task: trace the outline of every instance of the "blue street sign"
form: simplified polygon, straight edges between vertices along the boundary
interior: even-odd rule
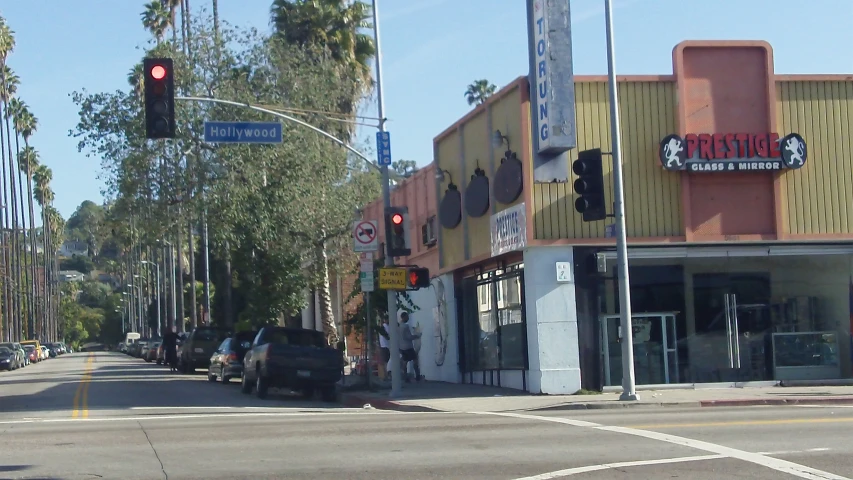
[[[214,143],[239,143],[268,144],[281,143],[283,139],[282,124],[278,122],[234,122],[206,121],[204,124],[204,138],[205,142]]]
[[[376,137],[377,141],[378,163],[381,166],[390,166],[392,162],[390,140],[390,132],[377,132]]]

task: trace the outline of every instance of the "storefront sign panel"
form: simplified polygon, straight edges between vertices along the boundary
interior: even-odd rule
[[[528,10],[528,29],[530,69],[529,76],[531,99],[533,137],[536,154],[542,155],[542,163],[560,162],[559,154],[576,148],[575,102],[572,51],[571,21],[569,0],[527,0]],[[553,177],[547,179],[538,181],[552,181]],[[568,175],[567,163],[564,174]]]
[[[526,230],[526,207],[524,202],[516,205],[491,216],[491,253],[492,257],[513,251],[520,250],[526,246],[527,231]]]
[[[798,133],[791,133],[782,138],[776,133],[755,134],[741,133],[717,134],[688,134],[683,137],[674,134],[666,136],[660,143],[659,158],[663,167],[671,171],[685,171],[699,173],[710,173],[732,171],[777,171],[785,169],[799,169],[806,163],[808,152],[806,143]]]

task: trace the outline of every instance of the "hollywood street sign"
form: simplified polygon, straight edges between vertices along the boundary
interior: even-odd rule
[[[778,171],[784,169],[798,169],[804,166],[808,156],[807,146],[803,138],[797,133],[790,133],[782,138],[776,133],[716,133],[712,134],[688,134],[683,137],[675,134],[668,135],[661,140],[659,147],[659,159],[665,170],[704,173],[748,171]]]
[[[204,141],[210,143],[239,143],[262,144],[273,144],[282,143],[283,139],[282,123],[278,122],[238,122],[206,121],[204,124]]]

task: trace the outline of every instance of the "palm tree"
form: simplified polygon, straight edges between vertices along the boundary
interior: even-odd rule
[[[362,94],[372,89],[372,78],[371,61],[375,54],[375,46],[373,37],[361,32],[372,27],[370,6],[359,0],[274,0],[271,9],[272,21],[278,34],[288,43],[320,53],[328,52],[337,62],[353,71],[363,86]],[[352,111],[343,111],[339,113],[353,114],[357,105],[353,105]]]
[[[30,254],[28,260],[30,268],[25,270],[27,292],[29,296],[28,307],[28,315],[32,324],[35,325],[35,308],[36,304],[35,287],[35,234],[34,211],[32,195],[32,169],[38,162],[37,152],[28,144],[33,133],[37,130],[38,120],[30,111],[26,103],[17,98],[11,98],[7,112],[13,116],[13,124],[16,134],[16,149],[19,145],[18,137],[23,138],[25,148],[18,151],[18,189],[20,193],[20,202],[22,226],[25,231],[25,240],[29,239]],[[25,211],[22,178],[22,173],[26,173],[27,183],[27,189],[28,207]],[[29,220],[29,230],[27,226],[25,212],[28,212]]]
[[[151,32],[158,44],[162,43],[166,31],[172,22],[170,20],[172,13],[158,0],[153,0],[144,6],[145,9],[141,15],[144,27]]]
[[[342,75],[353,77],[359,82],[360,87],[354,96],[337,105],[339,112],[353,119],[357,111],[358,103],[373,86],[371,61],[375,54],[375,43],[372,37],[361,32],[372,27],[370,7],[360,0],[274,0],[271,9],[272,22],[278,34],[286,43],[295,45],[314,55],[332,58],[342,67]],[[327,245],[322,239],[314,248],[314,261],[319,281],[318,288],[321,318],[325,334],[330,343],[338,341],[339,337],[332,307]],[[348,123],[332,132],[349,140],[354,132],[355,123]],[[325,237],[325,226],[321,225],[319,229],[321,237]]]
[[[53,242],[55,225],[57,224],[55,216],[50,210],[54,198],[54,194],[50,186],[52,178],[52,172],[50,168],[40,164],[33,172],[34,198],[41,208],[43,239],[43,253],[44,281],[43,290],[46,303],[45,309],[48,313],[48,322],[51,326],[51,330],[55,329],[55,318],[54,311],[56,304],[53,300],[52,281],[52,257],[55,253],[56,249]]]
[[[496,92],[497,88],[496,86],[485,79],[476,80],[467,87],[467,89],[464,95],[467,99],[469,105],[481,105],[492,95]]]
[[[220,38],[219,33],[219,17],[218,4],[218,0],[212,0],[212,10],[214,26],[214,36],[215,42],[219,42]]]
[[[0,129],[0,170],[2,174],[3,204],[3,214],[0,218],[0,229],[2,233],[0,237],[0,249],[2,249],[3,267],[3,306],[6,326],[11,328],[12,337],[7,340],[13,341],[19,340],[21,335],[21,327],[13,307],[11,286],[12,282],[11,257],[8,245],[8,203],[6,193],[6,180],[4,138]],[[5,64],[5,60],[15,47],[14,32],[9,28],[4,19],[0,16],[0,52],[1,66]],[[10,82],[8,86],[0,82],[0,95],[4,94],[6,90],[14,89],[14,85]]]
[[[23,309],[24,303],[22,299],[23,280],[21,264],[21,247],[18,224],[18,199],[19,193],[15,183],[15,155],[12,148],[11,117],[9,103],[16,91],[20,80],[6,63],[4,58],[0,76],[0,103],[2,103],[3,115],[5,122],[5,142],[8,154],[8,186],[10,191],[11,211],[12,219],[10,227],[12,231],[12,256],[14,263],[14,295],[15,309],[19,317],[23,317]],[[28,338],[34,338],[35,330],[30,322],[27,335]]]

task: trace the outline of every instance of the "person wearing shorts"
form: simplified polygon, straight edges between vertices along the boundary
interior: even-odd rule
[[[419,333],[413,333],[408,323],[409,317],[407,312],[401,313],[400,332],[400,345],[399,345],[401,357],[401,372],[406,375],[406,367],[409,361],[413,362],[417,382],[421,380],[421,376],[419,366],[418,355],[414,347],[413,341],[422,335]],[[407,374],[404,378],[407,383],[411,382]]]

